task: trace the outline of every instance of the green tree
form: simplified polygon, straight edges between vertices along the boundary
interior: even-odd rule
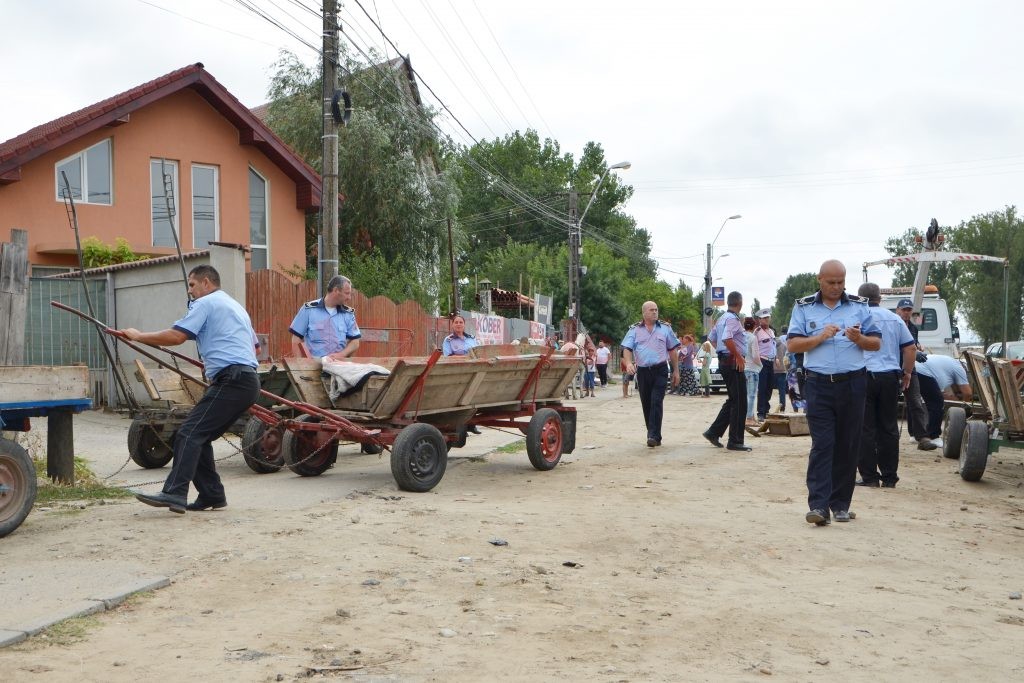
[[[434,112],[415,104],[402,63],[367,64],[343,52],[342,61],[350,75],[346,84],[356,106],[349,125],[339,130],[339,157],[340,191],[344,197],[339,216],[339,247],[364,252],[376,250],[389,263],[403,266],[394,275],[403,281],[398,289],[429,292],[432,299],[439,290],[444,272],[438,265],[447,249],[445,218],[454,214],[457,203],[456,183],[444,171],[445,156],[430,124]],[[275,70],[268,94],[271,100],[267,119],[268,125],[312,166],[319,169],[321,156],[321,91],[319,71],[310,68],[286,51],[273,66]],[[317,223],[315,217],[307,222],[307,267],[315,260]]]
[[[1013,340],[1021,337],[1023,304],[1021,291],[1024,284],[1024,222],[1017,214],[1015,206],[1007,206],[1003,210],[975,216],[955,228],[953,244],[958,251],[1008,258],[1009,293],[1008,310],[1008,338]],[[977,332],[986,344],[1002,339],[1004,314],[1004,267],[998,263],[978,262],[963,262],[958,264],[957,289],[957,310],[962,312],[971,328]]]
[[[815,293],[819,287],[817,274],[808,272],[790,275],[777,291],[772,314],[772,321],[777,330],[788,326],[796,299]]]
[[[99,238],[91,236],[82,241],[82,247],[83,267],[91,268],[136,261],[148,258],[143,255],[138,255],[134,253],[128,241],[124,238],[118,237],[113,247],[104,243]]]

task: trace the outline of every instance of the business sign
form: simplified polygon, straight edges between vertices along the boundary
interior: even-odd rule
[[[494,345],[506,343],[505,334],[505,318],[500,316],[484,315],[477,313],[473,313],[473,318],[476,329],[476,338],[479,344],[484,345]]]
[[[712,287],[712,305],[718,306],[725,305],[725,287]]]
[[[532,345],[544,345],[546,342],[546,326],[537,322],[530,322],[530,329],[529,340]]]
[[[535,296],[535,321],[546,326],[553,324],[552,307],[552,297],[539,294]]]

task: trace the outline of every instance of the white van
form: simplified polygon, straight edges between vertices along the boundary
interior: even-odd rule
[[[926,352],[959,358],[959,332],[953,324],[946,302],[936,292],[928,294],[928,289],[936,289],[930,284],[922,300],[920,321],[916,323],[919,330],[919,342]],[[902,288],[883,289],[880,305],[895,312],[900,299],[912,298],[909,292],[898,291]]]

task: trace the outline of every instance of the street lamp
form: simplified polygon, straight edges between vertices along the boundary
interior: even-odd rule
[[[631,161],[622,161],[605,168],[582,213],[574,217],[569,227],[569,285],[568,296],[570,317],[573,322],[572,336],[578,334],[580,321],[580,283],[581,229],[583,220],[596,198],[599,189],[610,171],[619,169],[624,170],[631,168]],[[575,212],[575,195],[573,195],[573,203],[570,211]]]
[[[713,247],[725,226],[728,221],[742,218],[741,214],[735,214],[723,220],[722,224],[711,243],[707,244],[704,298],[704,308],[703,312],[704,328],[705,334],[709,334],[713,309],[711,305],[711,287],[712,279],[711,275],[713,267],[718,261],[712,262]],[[726,254],[718,258],[728,256]]]

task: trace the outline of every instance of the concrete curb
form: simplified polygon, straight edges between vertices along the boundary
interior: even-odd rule
[[[73,618],[87,616],[115,608],[126,600],[131,595],[142,592],[160,589],[170,585],[169,577],[154,577],[138,580],[124,585],[104,595],[93,597],[64,606],[49,616],[8,627],[0,626],[0,648],[16,644],[62,621]]]

